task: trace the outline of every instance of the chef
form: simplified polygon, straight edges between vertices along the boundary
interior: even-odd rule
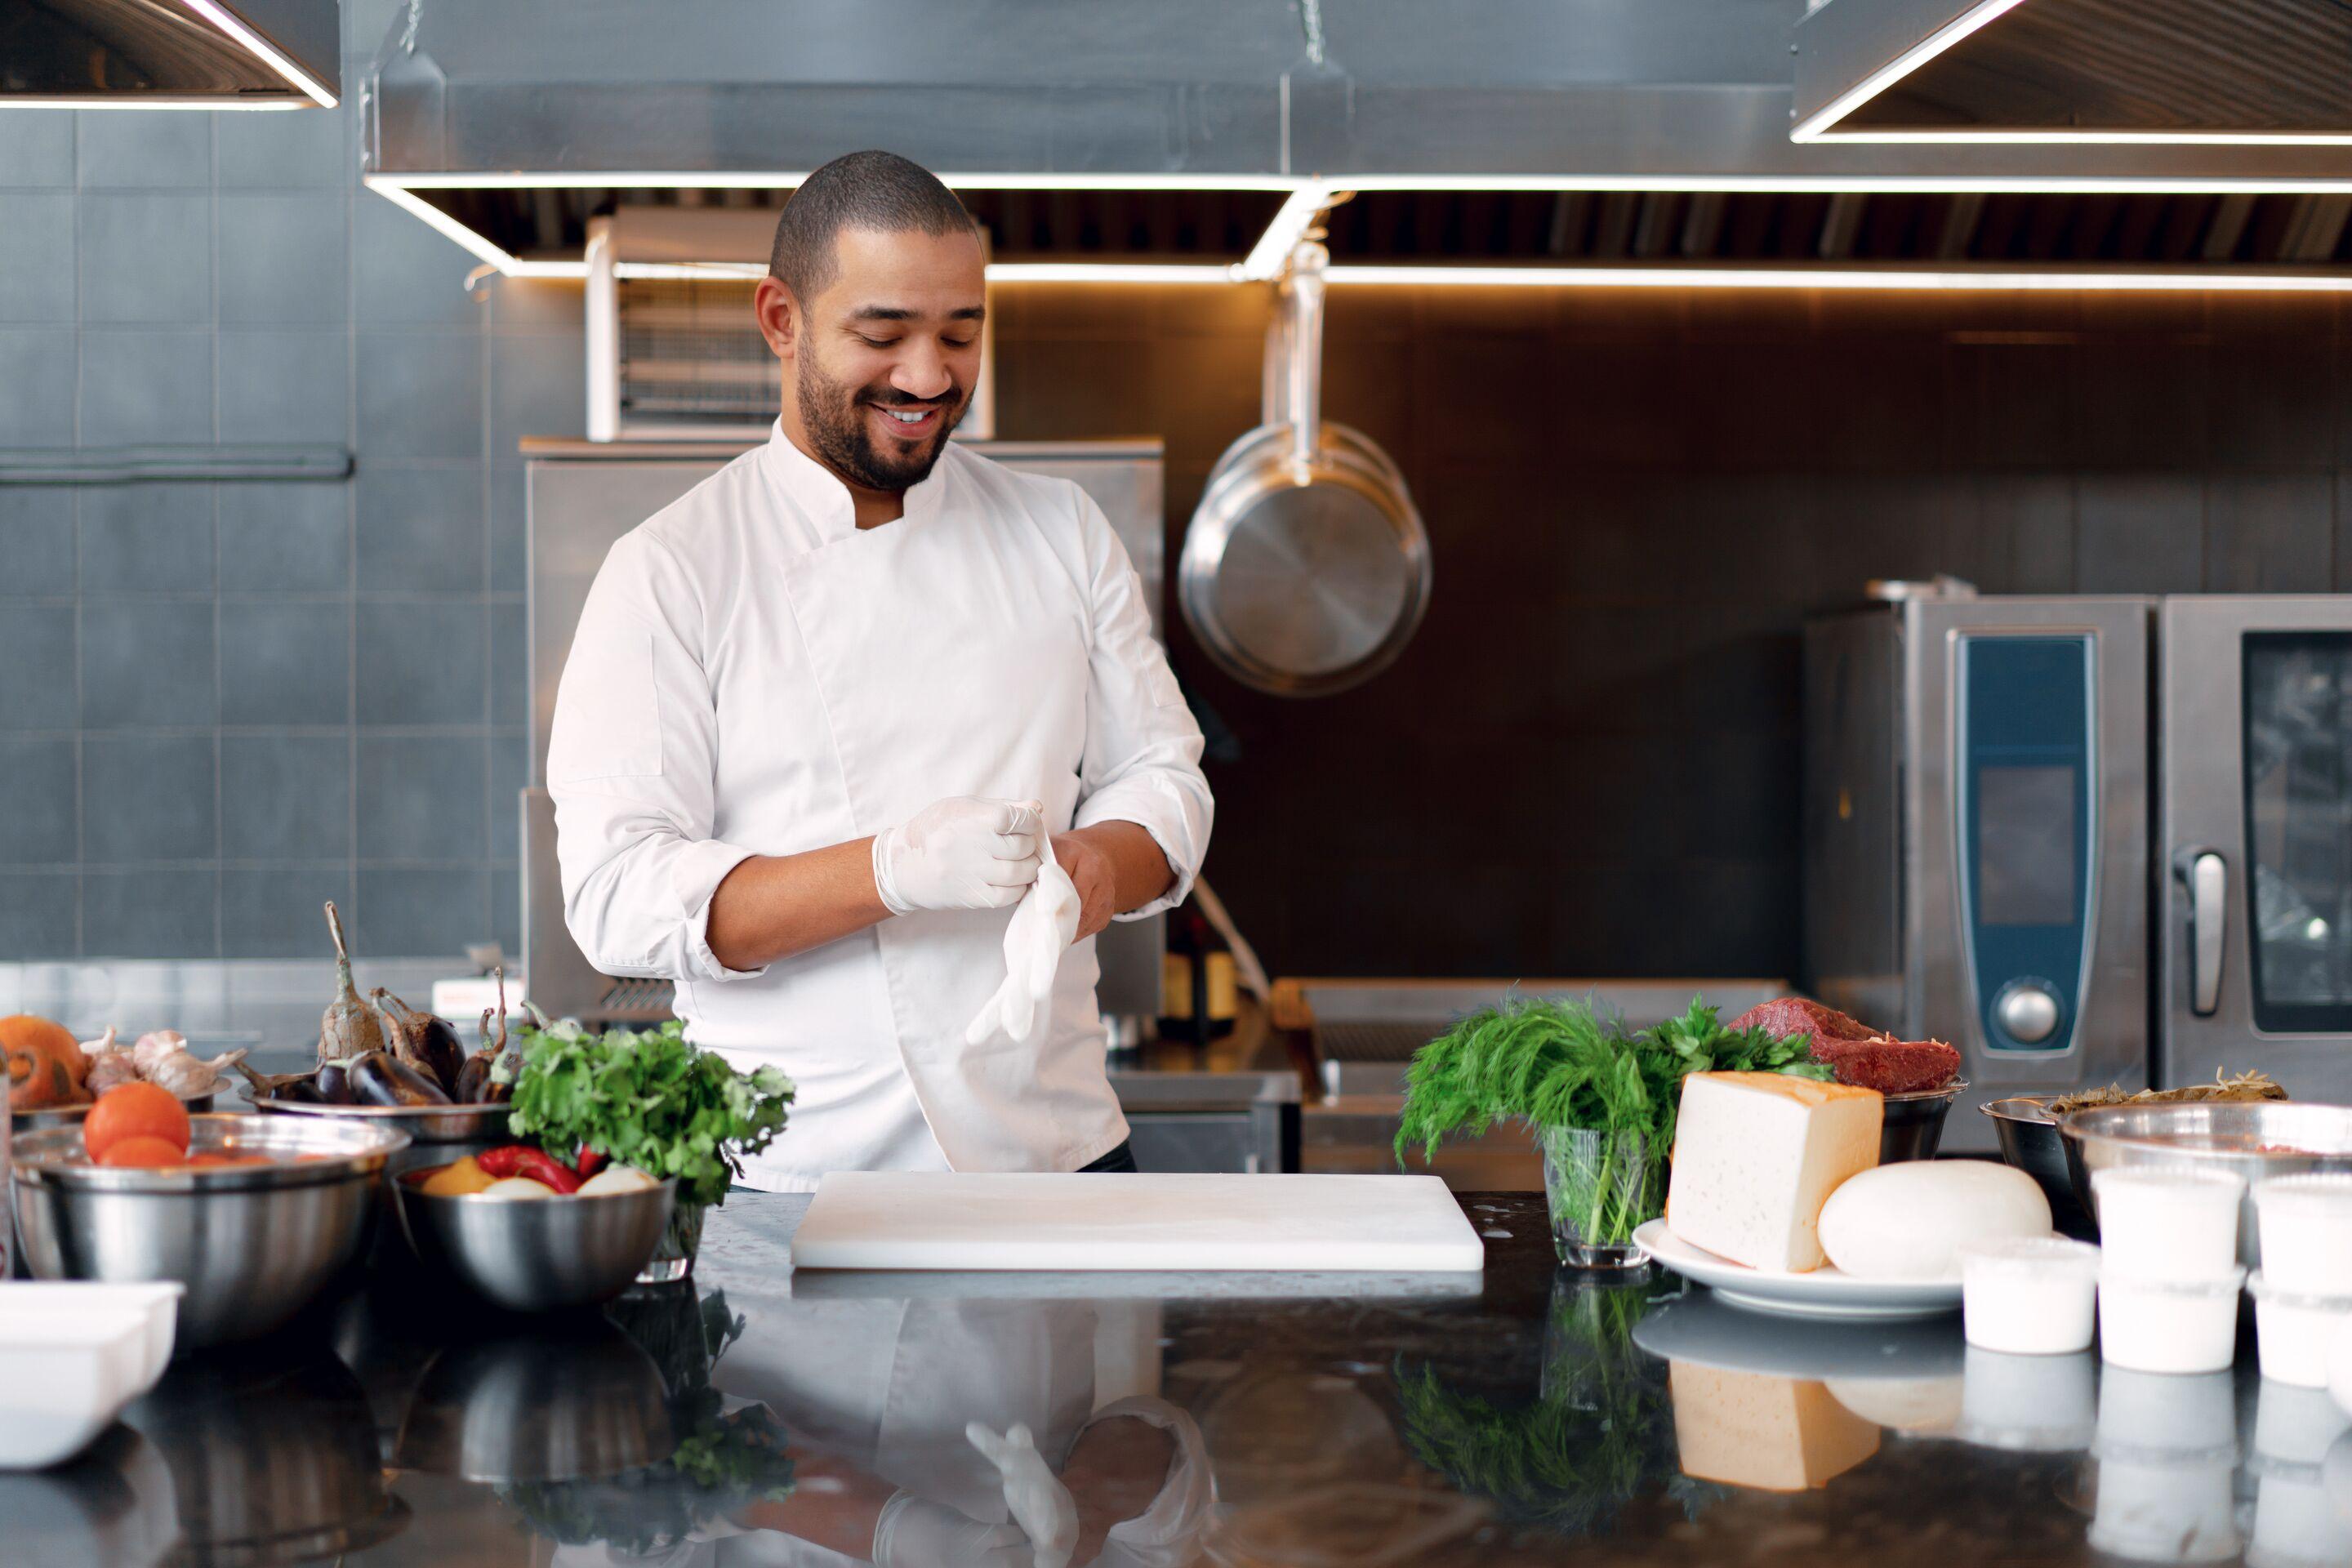
[[[590,961],[607,974],[669,978],[690,1037],[744,1067],[779,1065],[798,1087],[790,1129],[744,1178],[763,1190],[809,1190],[826,1170],[1131,1171],[1125,1122],[1106,1077],[1093,939],[1114,918],[1139,918],[1182,900],[1202,862],[1213,818],[1200,731],[1153,637],[1139,581],[1102,511],[1072,482],[1016,474],[948,441],[975,386],[985,310],[982,251],[975,225],[950,191],[910,161],[874,151],[839,158],[811,174],[785,205],[753,308],[782,374],[782,412],[769,437],[618,541],[596,574],[561,680],[548,762],[568,927]]]

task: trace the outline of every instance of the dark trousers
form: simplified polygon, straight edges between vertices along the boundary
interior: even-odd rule
[[[1079,1173],[1140,1173],[1133,1154],[1130,1142],[1123,1141],[1116,1148],[1082,1168]]]

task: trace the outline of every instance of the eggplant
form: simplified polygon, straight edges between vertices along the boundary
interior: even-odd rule
[[[320,1061],[347,1058],[369,1050],[383,1048],[385,1043],[381,1026],[374,1013],[356,992],[348,948],[337,908],[331,900],[325,904],[325,914],[337,955],[337,994],[323,1012],[317,1055]]]
[[[386,1047],[394,1057],[430,1079],[446,1094],[453,1092],[466,1057],[454,1027],[436,1016],[416,1011],[380,986],[369,993],[383,1024]]]
[[[319,1069],[299,1073],[261,1073],[241,1059],[230,1064],[253,1087],[255,1099],[309,1104],[328,1103],[316,1084]]]
[[[315,1086],[322,1102],[347,1106],[355,1102],[349,1077],[351,1059],[339,1059],[323,1063],[316,1071]]]
[[[438,1084],[410,1065],[383,1051],[365,1053],[351,1064],[346,1074],[356,1103],[391,1107],[446,1106],[450,1099]]]
[[[465,1060],[454,1087],[454,1100],[460,1104],[500,1103],[508,1100],[511,1092],[511,1069],[502,1082],[494,1076],[494,1068],[509,1047],[502,967],[494,971],[498,983],[499,1007],[483,1011],[480,1022],[481,1049]]]

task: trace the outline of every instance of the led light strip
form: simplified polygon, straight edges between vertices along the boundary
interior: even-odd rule
[[[0,108],[26,108],[64,110],[102,110],[239,111],[301,110],[313,106],[309,102],[288,98],[261,99],[154,97],[129,95],[88,98],[0,95]]]
[[[1790,141],[1801,143],[1821,140],[1822,132],[1896,82],[2019,5],[2024,0],[1984,0],[1890,60],[1791,130]]]
[[[2352,191],[2352,177],[2292,181],[1885,178],[1882,179],[1575,177],[1385,175],[1331,182],[1302,179],[1228,188],[1285,188],[1292,193],[1244,261],[1237,265],[1083,262],[992,263],[986,272],[991,283],[1221,284],[1267,281],[1322,207],[1348,190],[1611,191],[1694,190],[1923,193],[1958,191],[2112,194],[2320,194]],[[1822,268],[1431,266],[1333,263],[1326,277],[1341,285],[1602,288],[2302,291],[2352,292],[2352,274],[2172,272]],[[528,188],[562,183],[525,174],[396,176],[369,174],[362,182],[478,258],[509,277],[581,279],[588,275],[585,261],[519,258],[415,193],[422,188]],[[762,275],[759,264],[620,263],[614,273],[626,278],[687,279]],[[1036,183],[1052,176],[943,176],[952,187],[1056,188]],[[576,184],[661,184],[652,176],[569,176]],[[1144,189],[1137,176],[1060,188]],[[730,176],[715,175],[668,184],[743,184]],[[1208,189],[1198,181],[1163,181],[1151,188]],[[795,184],[803,175],[775,175],[772,184]]]
[[[2042,145],[2053,144],[2252,146],[2352,146],[2352,132],[2268,132],[2023,129],[1996,129],[1948,131],[1858,129],[1827,131],[1811,139],[1817,142],[1900,144]]]
[[[184,0],[185,5],[265,63],[320,107],[333,109],[339,105],[335,93],[215,0]]]
[[[500,171],[475,173],[376,174],[369,178],[396,183],[412,189],[604,188],[692,189],[795,187],[806,180],[809,171],[775,171],[692,173],[631,171],[538,173]],[[1103,174],[945,173],[937,176],[951,188],[1020,190],[1135,190],[1293,192],[1310,183],[1296,176],[1275,175],[1128,173]]]
[[[1960,270],[1840,268],[1821,269],[1666,266],[1653,268],[1391,266],[1335,263],[1325,271],[1333,285],[1625,288],[2006,290],[2264,291],[2352,292],[2352,274],[2339,277],[2308,273],[2241,273],[2209,276],[2193,272]]]

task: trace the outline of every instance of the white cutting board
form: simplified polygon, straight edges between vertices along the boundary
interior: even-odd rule
[[[795,1268],[929,1270],[1475,1271],[1483,1268],[1483,1245],[1446,1186],[1433,1176],[1325,1174],[1099,1174],[837,1172],[824,1175],[790,1244]]]

